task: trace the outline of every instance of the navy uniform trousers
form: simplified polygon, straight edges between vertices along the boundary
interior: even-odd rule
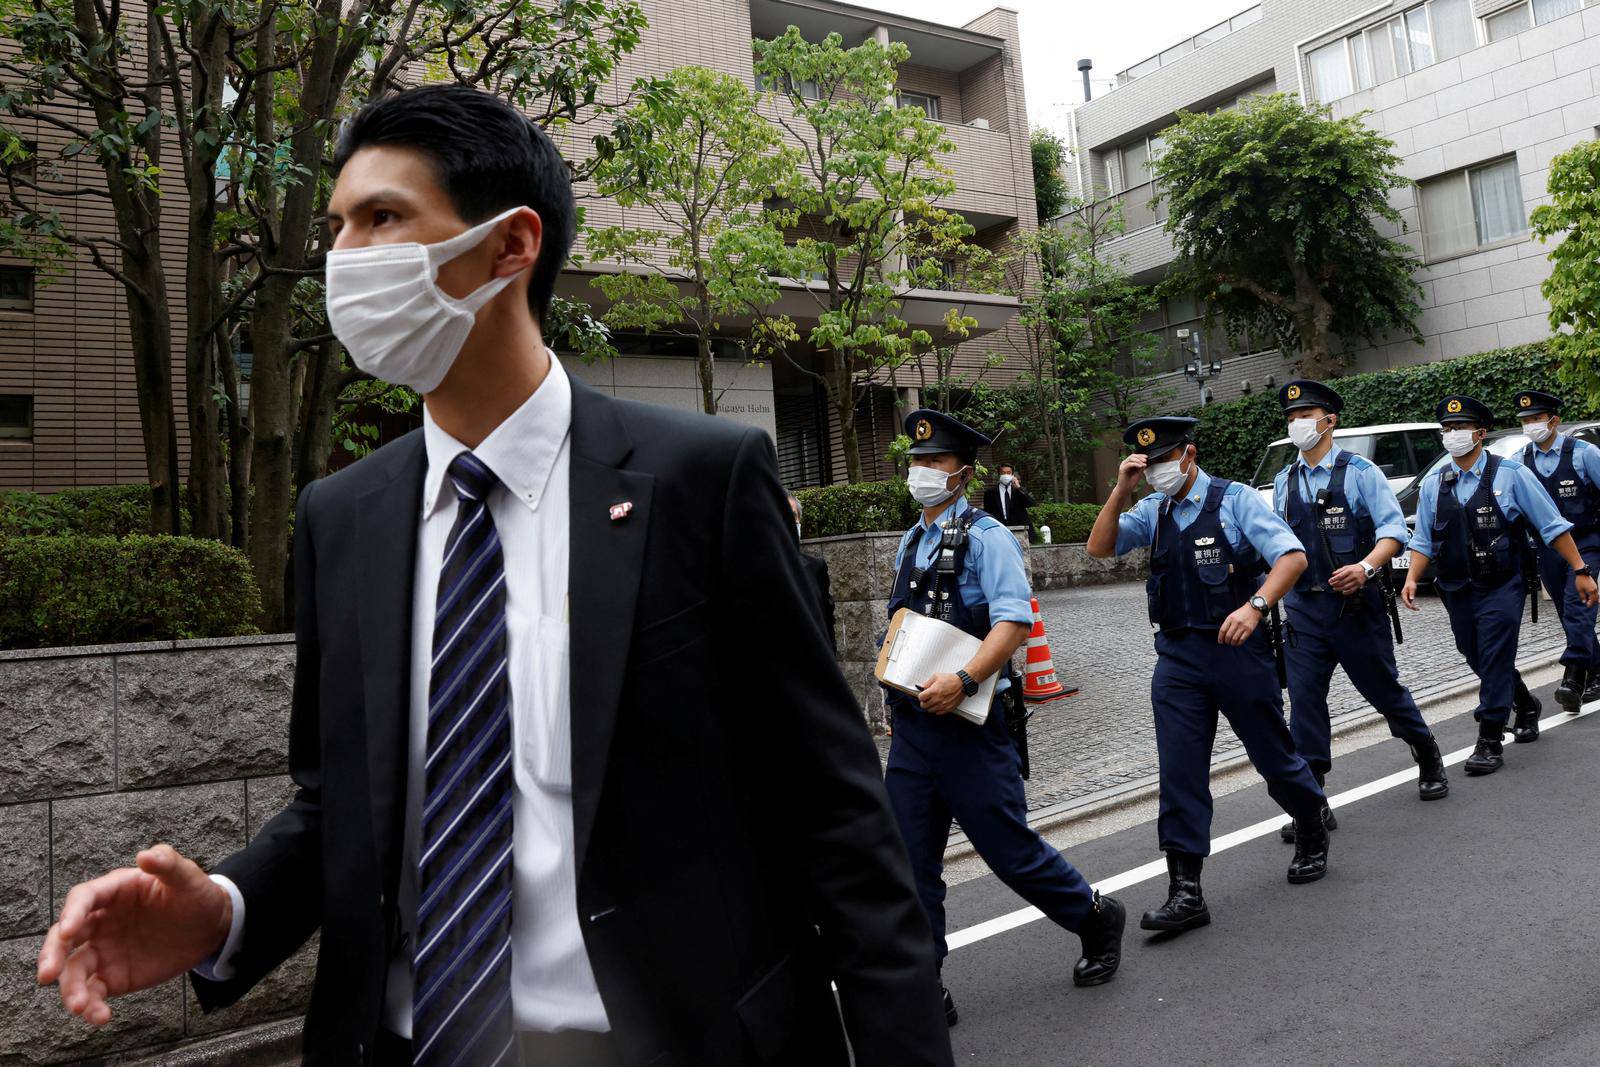
[[[1564,666],[1578,666],[1593,674],[1600,670],[1600,644],[1596,637],[1596,621],[1600,606],[1588,607],[1582,604],[1576,589],[1576,578],[1564,558],[1552,548],[1541,547],[1538,551],[1540,580],[1551,598],[1567,639],[1567,647],[1560,660]],[[1577,543],[1582,559],[1600,575],[1600,534],[1587,535]]]
[[[1241,647],[1218,643],[1216,630],[1162,630],[1154,637],[1158,659],[1151,690],[1160,770],[1159,841],[1162,851],[1209,856],[1213,805],[1208,779],[1219,714],[1225,716],[1273,798],[1292,818],[1318,818],[1325,797],[1306,761],[1297,754],[1284,719],[1276,669],[1264,626],[1260,626]]]
[[[1409,690],[1400,682],[1390,624],[1380,589],[1370,584],[1352,599],[1333,591],[1292,593],[1286,600],[1289,635],[1286,650],[1291,733],[1296,750],[1307,760],[1315,774],[1326,775],[1331,767],[1331,731],[1327,696],[1334,669],[1341,666],[1364,700],[1385,717],[1392,735],[1410,744],[1427,742],[1432,735]]]
[[[1479,703],[1473,718],[1504,726],[1508,723],[1516,696],[1527,692],[1515,665],[1525,594],[1524,579],[1519,572],[1497,586],[1485,588],[1471,582],[1456,591],[1438,590],[1447,612],[1457,648],[1479,680]]]
[[[946,957],[943,860],[953,817],[958,822],[981,858],[1007,886],[1067,931],[1079,931],[1092,907],[1092,890],[1080,873],[1028,825],[1019,756],[1005,728],[1003,706],[997,698],[984,725],[976,725],[953,713],[937,717],[896,699],[886,784],[890,801],[908,848],[917,891],[934,933],[939,961]]]

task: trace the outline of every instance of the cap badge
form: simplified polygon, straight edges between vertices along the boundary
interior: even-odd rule
[[[1142,446],[1149,446],[1156,440],[1156,434],[1153,429],[1146,427],[1139,430],[1136,436],[1138,443]]]
[[[1462,405],[1460,400],[1452,399],[1447,404],[1446,411],[1453,414],[1462,412]]]
[[[1527,395],[1523,395],[1519,401],[1521,407],[1526,408],[1531,406],[1532,398]]]
[[[1291,385],[1287,388],[1286,397],[1290,400],[1298,399],[1301,395],[1301,388],[1297,385]]]
[[[915,439],[918,441],[928,441],[933,435],[933,427],[930,421],[926,419],[922,419],[917,422],[914,432]]]

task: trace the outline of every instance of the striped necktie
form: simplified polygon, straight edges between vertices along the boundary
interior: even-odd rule
[[[457,517],[445,546],[434,619],[419,887],[417,948],[413,963],[413,1044],[415,1064],[487,1067],[515,1057],[510,1005],[512,874],[512,757],[506,628],[505,575],[500,541],[486,502],[496,476],[470,452],[461,452],[447,470],[459,498]]]

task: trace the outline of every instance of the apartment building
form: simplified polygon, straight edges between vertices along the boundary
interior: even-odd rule
[[[643,0],[650,28],[613,78],[608,99],[616,103],[636,79],[693,63],[708,66],[754,83],[752,38],[778,36],[793,24],[814,40],[836,31],[849,46],[867,39],[904,42],[911,55],[899,74],[900,103],[917,105],[945,125],[956,150],[949,160],[960,190],[944,205],[963,214],[985,246],[997,250],[1037,225],[1016,14],[998,7],[962,26],[946,26],[829,0]],[[51,277],[39,277],[23,261],[0,259],[0,486],[50,491],[70,486],[142,480],[144,465],[127,332],[127,309],[119,286],[84,258]],[[785,362],[754,364],[746,360],[737,323],[718,344],[720,415],[764,428],[777,443],[786,482],[797,487],[844,480],[839,427],[815,381]],[[694,409],[700,406],[692,346],[679,337],[618,336],[619,357],[593,366],[559,352],[572,374],[614,395]],[[918,290],[907,294],[902,315],[912,323],[935,326],[954,305],[980,323],[961,365],[979,367],[986,349],[1015,350],[1009,328],[1018,304],[1014,298],[946,290]],[[869,475],[889,471],[883,457],[898,430],[899,414],[917,402],[915,382],[875,385],[859,408],[860,453]],[[592,276],[617,267],[586,260],[559,283],[562,294],[604,308]],[[786,287],[782,303],[803,330],[816,319],[815,304],[797,281]],[[586,199],[587,219],[595,225],[644,222],[607,199]],[[169,286],[183,283],[182,233],[163,235]],[[96,181],[93,164],[75,163],[63,177],[66,183]],[[590,127],[564,135],[564,151],[583,152]],[[74,208],[102,211],[94,225],[110,233],[109,207]],[[182,354],[173,368],[181,421]],[[817,366],[817,353],[801,350],[793,354],[803,366]],[[990,376],[1016,375],[1015,360]],[[174,220],[184,217],[182,200],[171,205]],[[388,418],[385,433],[405,428]]]
[[[1115,88],[1075,109],[1071,133],[1077,154],[1071,178],[1081,196],[1120,203],[1128,229],[1111,247],[1138,281],[1158,282],[1174,258],[1148,167],[1164,150],[1162,132],[1180,112],[1225,107],[1252,93],[1282,91],[1330,105],[1336,116],[1356,115],[1394,141],[1408,185],[1391,197],[1407,228],[1399,236],[1421,256],[1421,346],[1406,338],[1348,352],[1355,370],[1374,370],[1473,353],[1548,337],[1548,305],[1538,288],[1549,272],[1548,247],[1529,236],[1528,213],[1545,200],[1549,161],[1563,150],[1596,135],[1600,117],[1600,0],[1296,0],[1266,0],[1117,74]],[[1205,355],[1221,363],[1221,375],[1204,383],[1212,400],[1275,387],[1293,368],[1277,350],[1257,351],[1215,335],[1204,338]],[[1197,384],[1184,378],[1178,331],[1199,331],[1203,309],[1190,300],[1170,300],[1144,325],[1166,341],[1159,383],[1185,408],[1197,402]]]

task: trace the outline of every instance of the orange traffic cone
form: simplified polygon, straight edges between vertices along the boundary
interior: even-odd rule
[[[1032,598],[1033,625],[1026,644],[1026,658],[1023,694],[1025,700],[1034,703],[1040,703],[1075,695],[1079,689],[1063,686],[1056,676],[1040,609],[1037,598]]]

